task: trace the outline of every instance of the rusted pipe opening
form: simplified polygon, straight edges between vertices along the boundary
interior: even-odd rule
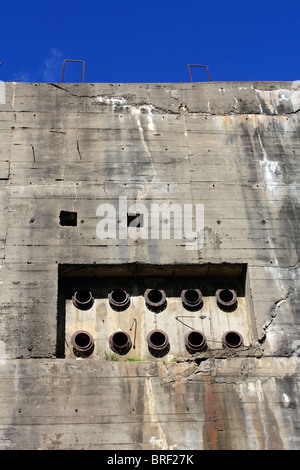
[[[93,352],[94,348],[94,342],[93,338],[89,332],[83,330],[79,330],[72,335],[71,342],[73,349],[74,354],[78,357],[86,357],[90,356]]]
[[[165,296],[164,291],[157,289],[148,289],[146,292],[147,298],[147,302],[153,305],[153,306],[157,306],[162,305],[165,299]]]
[[[185,339],[185,346],[187,350],[190,354],[195,354],[195,353],[203,350],[207,347],[205,335],[202,332],[195,330],[192,331],[186,334]]]
[[[120,355],[124,355],[128,353],[132,346],[132,342],[130,337],[126,332],[122,331],[117,331],[112,334],[109,338],[109,345],[111,349],[115,352]]]
[[[76,308],[83,310],[86,310],[91,308],[94,302],[94,298],[91,292],[87,290],[78,290],[80,291],[76,291],[72,297],[73,304],[74,304]]]
[[[222,341],[223,347],[228,348],[238,348],[243,345],[243,337],[238,332],[231,330],[233,331],[227,331],[222,337]]]
[[[110,304],[112,308],[119,311],[124,310],[129,307],[130,301],[130,297],[126,290],[122,289],[113,289],[108,295],[108,299]]]
[[[182,302],[184,307],[189,310],[196,310],[201,308],[203,304],[202,295],[201,291],[198,289],[191,288],[183,290],[182,289],[181,296]]]
[[[147,289],[144,294],[145,303],[150,310],[157,312],[164,310],[166,306],[166,295],[164,290],[153,288],[155,289]]]
[[[224,289],[218,289],[216,292],[216,298],[218,306],[223,310],[228,311],[232,311],[236,309],[237,307],[237,295],[235,290],[226,288]]]
[[[156,329],[157,330],[152,330],[147,336],[147,340],[149,352],[154,356],[157,357],[162,357],[166,355],[169,351],[170,348],[168,336],[167,335],[164,331]]]

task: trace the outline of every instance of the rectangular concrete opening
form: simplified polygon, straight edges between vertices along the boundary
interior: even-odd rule
[[[157,266],[133,264],[127,265],[59,265],[58,276],[57,357],[74,357],[72,346],[72,335],[79,331],[87,331],[95,341],[93,358],[103,360],[113,354],[109,344],[109,338],[115,331],[123,331],[135,341],[128,355],[133,360],[153,360],[146,341],[147,333],[152,330],[166,331],[170,339],[170,357],[185,357],[189,355],[185,348],[184,337],[187,332],[192,330],[201,331],[206,338],[209,348],[213,350],[222,348],[222,334],[227,331],[239,331],[243,338],[243,345],[250,347],[253,340],[253,332],[249,293],[247,295],[247,264],[217,264],[169,266]],[[236,294],[236,301],[232,308],[222,306],[232,303]],[[201,296],[201,301],[197,302],[198,290]]]
[[[59,216],[61,226],[77,226],[77,213],[75,212],[65,211],[61,211],[60,214],[60,218]]]

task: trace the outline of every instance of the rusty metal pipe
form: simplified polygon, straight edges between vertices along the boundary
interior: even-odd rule
[[[182,290],[181,295],[182,302],[184,307],[189,310],[196,310],[202,307],[203,303],[202,294],[200,290],[192,288],[190,288]]]
[[[74,333],[71,338],[71,343],[73,347],[73,351],[75,356],[85,358],[89,356],[93,353],[94,347],[94,341],[92,335],[88,332],[83,330],[79,330]]]
[[[155,357],[163,357],[169,352],[170,348],[169,340],[168,336],[164,331],[157,329],[149,332],[147,336],[147,340],[149,352]]]
[[[226,288],[222,288],[224,289],[218,289],[216,292],[216,300],[219,307],[224,310],[230,311],[234,310],[237,306],[237,295],[235,290]]]
[[[203,350],[206,349],[207,345],[205,336],[202,332],[195,330],[193,330],[185,335],[185,346],[187,350],[190,354],[194,354]]]
[[[130,337],[129,334],[123,331],[115,331],[109,338],[109,345],[112,350],[116,353],[120,355],[124,355],[128,353],[130,350],[132,346],[132,342]]]
[[[91,308],[94,302],[94,298],[91,292],[87,290],[77,290],[72,297],[73,304],[74,304],[76,308],[83,310],[87,310]]]
[[[165,291],[160,289],[153,288],[151,289],[147,289],[144,294],[144,297],[146,305],[150,310],[158,312],[159,311],[163,310],[166,306],[166,295]]]
[[[243,345],[243,338],[241,334],[236,331],[232,330],[228,330],[230,331],[225,332],[223,336],[222,337],[222,344],[224,348],[230,349],[234,349],[238,348]]]
[[[113,289],[108,295],[108,299],[111,306],[113,308],[116,310],[124,310],[129,307],[130,301],[130,295],[123,289]]]

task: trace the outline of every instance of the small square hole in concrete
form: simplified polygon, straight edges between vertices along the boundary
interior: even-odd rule
[[[139,228],[143,227],[143,214],[141,213],[138,213],[134,214],[127,214],[127,227],[134,227]]]
[[[77,226],[77,214],[76,212],[62,211],[60,213],[60,225],[63,226]]]

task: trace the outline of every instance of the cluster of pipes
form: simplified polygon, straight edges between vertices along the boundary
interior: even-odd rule
[[[162,330],[156,329],[149,332],[147,336],[147,341],[149,352],[155,357],[163,357],[170,351],[170,345],[168,335]],[[71,342],[75,356],[80,357],[88,357],[93,353],[94,347],[94,340],[91,334],[87,331],[79,330],[72,335]],[[164,290],[153,288],[155,289],[147,289],[144,294],[145,303],[148,309],[156,313],[160,312],[166,308],[166,294]],[[116,331],[109,338],[109,345],[112,351],[120,355],[124,355],[128,353],[132,347],[132,341],[130,335],[124,331]],[[191,354],[203,351],[207,348],[207,343],[205,335],[200,331],[194,329],[186,334],[184,340],[186,350]],[[237,295],[234,289],[217,289],[215,296],[218,306],[225,311],[234,311],[237,307]],[[181,295],[182,304],[188,310],[192,311],[199,310],[203,305],[202,292],[198,289],[191,288],[182,290]],[[130,296],[125,289],[114,289],[108,295],[108,300],[111,307],[118,311],[122,311],[128,308],[130,304]],[[91,308],[95,300],[93,295],[90,291],[80,290],[72,295],[72,300],[75,307],[81,310],[87,310]],[[224,333],[222,337],[222,344],[224,348],[236,349],[243,345],[243,339],[240,333],[231,330]]]

